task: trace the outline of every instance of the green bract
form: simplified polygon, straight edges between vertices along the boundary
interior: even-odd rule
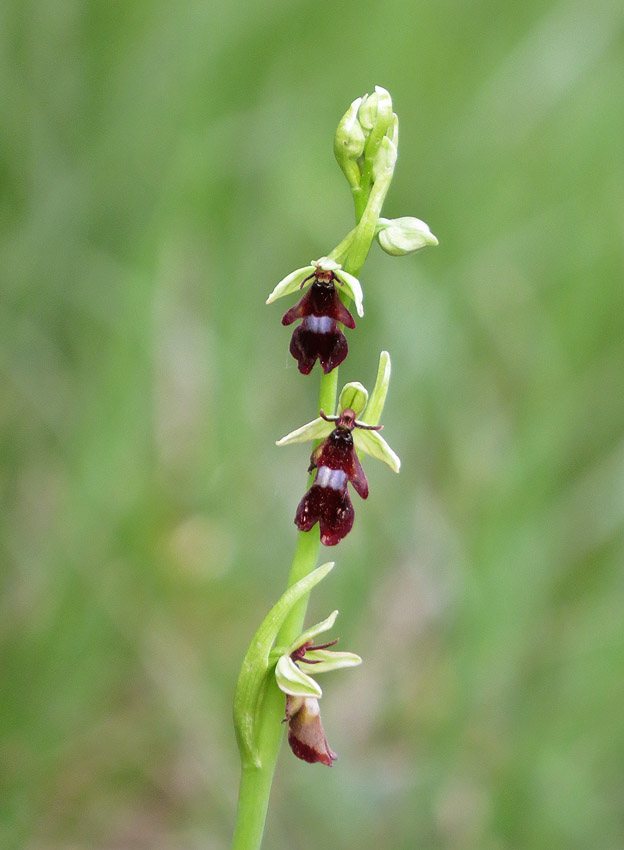
[[[383,351],[380,356],[377,379],[372,393],[360,419],[356,419],[356,428],[352,431],[355,448],[384,462],[395,472],[399,473],[401,463],[399,458],[378,431],[357,429],[357,422],[368,425],[377,425],[381,417],[389,384],[391,372],[391,364],[389,352]],[[312,440],[320,440],[328,436],[335,427],[334,423],[319,417],[291,432],[277,441],[276,445],[281,446]],[[353,383],[345,385],[340,396],[339,412],[349,407],[344,401],[350,399],[359,405],[367,390],[360,384]]]
[[[284,592],[278,601],[269,612],[255,634],[245,656],[239,677],[234,702],[234,714],[235,728],[241,756],[245,764],[260,765],[260,757],[257,747],[257,726],[269,670],[272,646],[280,628],[295,604],[332,570],[335,562],[329,562],[314,570]]]
[[[393,256],[400,256],[414,253],[427,246],[438,246],[438,241],[424,221],[414,217],[401,217],[393,220],[380,218],[377,227],[377,238],[382,249]]]
[[[363,303],[363,294],[361,285],[357,278],[342,269],[341,265],[328,257],[321,257],[310,265],[296,270],[289,274],[278,283],[265,302],[269,304],[276,300],[300,289],[306,278],[312,278],[316,271],[331,271],[343,286],[355,304],[357,312],[360,317],[364,316]],[[310,285],[311,281],[305,285]]]
[[[278,686],[283,692],[291,696],[300,697],[312,697],[321,698],[322,690],[312,677],[300,669],[295,660],[291,657],[311,642],[315,636],[330,629],[334,623],[339,611],[334,611],[328,618],[300,635],[283,653],[277,661],[275,673]],[[311,668],[315,674],[348,667],[356,666],[362,663],[362,659],[354,653],[348,652],[336,652],[325,648],[311,649],[303,651],[297,660],[301,663],[312,662]]]

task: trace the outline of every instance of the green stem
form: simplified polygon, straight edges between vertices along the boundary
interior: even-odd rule
[[[270,770],[265,767],[261,768],[250,766],[242,768],[239,790],[238,807],[235,831],[231,850],[258,850],[262,841],[273,775],[273,765]]]
[[[261,845],[275,767],[283,735],[284,697],[271,675],[262,704],[258,742],[259,766],[243,765],[239,789],[237,817],[232,850],[257,850]],[[318,533],[299,532],[287,585],[289,588],[313,570],[316,564],[321,546]],[[292,609],[286,618],[276,638],[276,645],[290,645],[303,629],[309,595],[305,595]],[[334,369],[330,374],[322,376],[319,397],[319,408],[333,412],[336,406],[338,369]]]
[[[346,236],[327,256],[339,263],[343,263],[351,248],[352,243],[357,230],[357,225]]]
[[[393,169],[388,169],[374,183],[370,192],[366,206],[357,226],[347,260],[343,265],[345,270],[357,276],[365,261],[373,241],[382,207],[393,176]]]

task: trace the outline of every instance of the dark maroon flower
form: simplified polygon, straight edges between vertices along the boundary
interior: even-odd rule
[[[294,754],[299,758],[309,763],[321,763],[331,767],[333,762],[337,759],[337,754],[330,748],[322,725],[318,700],[314,697],[302,697],[288,695],[286,701],[286,719],[288,723],[288,742]]]
[[[296,512],[295,523],[301,531],[309,531],[318,521],[320,528],[320,540],[326,546],[335,545],[348,534],[353,525],[354,511],[347,488],[349,480],[361,498],[366,499],[369,491],[366,477],[354,448],[352,433],[354,427],[370,430],[379,430],[380,426],[367,426],[357,422],[353,410],[347,407],[338,417],[328,417],[321,411],[320,416],[327,421],[337,422],[337,426],[329,435],[312,453],[308,471],[317,470],[314,482],[300,502]]]
[[[302,282],[301,287],[312,277],[314,282],[296,305],[286,312],[282,318],[282,325],[289,325],[298,319],[303,319],[302,323],[294,330],[290,345],[290,352],[298,362],[299,371],[303,374],[309,374],[318,358],[325,375],[342,363],[348,352],[347,340],[338,326],[338,322],[351,329],[355,328],[355,322],[351,314],[342,302],[335,287],[335,281],[341,282],[334,271],[317,268],[314,273]]]
[[[289,723],[288,737],[289,745],[297,757],[311,763],[318,762],[331,766],[337,756],[330,748],[322,726],[318,701],[323,691],[312,676],[321,673],[359,665],[362,660],[356,653],[330,650],[339,639],[315,645],[314,640],[317,635],[332,628],[338,614],[335,610],[329,617],[299,635],[277,660],[275,671],[276,683],[286,695],[286,715],[283,722]],[[304,663],[308,669],[304,672]]]

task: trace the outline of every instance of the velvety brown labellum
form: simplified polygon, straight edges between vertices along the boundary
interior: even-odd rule
[[[355,322],[350,312],[341,301],[334,284],[337,279],[332,271],[321,274],[317,273],[311,286],[295,306],[286,312],[282,318],[282,324],[289,325],[298,319],[303,319],[302,323],[293,333],[289,350],[298,363],[299,371],[303,374],[309,374],[318,358],[325,375],[342,363],[347,356],[348,348],[346,338],[338,326],[338,322],[352,329],[355,328]]]
[[[303,531],[309,531],[318,521],[320,529],[320,538],[323,545],[330,546],[335,545],[348,534],[353,525],[354,511],[347,488],[349,480],[362,499],[368,498],[368,482],[354,448],[351,431],[355,423],[354,412],[347,408],[342,414],[338,425],[332,432],[311,455],[309,471],[316,468],[317,472],[314,483],[301,500],[296,511],[295,522],[298,528]]]
[[[296,697],[288,695],[286,702],[286,719],[289,725],[288,734],[288,742],[294,754],[299,758],[309,763],[321,763],[331,767],[333,762],[337,759],[337,754],[330,748],[322,725],[319,704],[317,699],[312,697]]]

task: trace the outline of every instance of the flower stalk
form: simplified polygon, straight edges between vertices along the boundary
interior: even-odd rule
[[[314,645],[312,637],[332,626],[337,612],[314,628],[302,633],[310,590],[333,569],[333,561],[315,569],[322,543],[335,546],[351,528],[354,509],[345,520],[350,504],[347,488],[348,480],[365,499],[369,488],[355,448],[382,460],[398,473],[400,462],[378,431],[390,376],[390,357],[382,351],[376,383],[370,396],[360,383],[347,384],[338,397],[338,368],[348,351],[346,340],[337,322],[352,330],[356,324],[348,308],[352,300],[358,316],[364,315],[361,285],[358,278],[375,236],[387,229],[382,246],[397,254],[419,249],[427,237],[416,218],[395,226],[391,220],[379,219],[397,160],[398,124],[389,93],[377,86],[374,93],[355,100],[339,123],[334,140],[334,152],[354,197],[356,226],[323,258],[286,276],[272,291],[266,303],[310,287],[284,315],[283,325],[303,320],[294,330],[290,349],[302,374],[308,374],[319,359],[321,371],[317,411],[319,417],[278,442],[278,446],[307,439],[316,440],[310,466],[309,488],[297,511],[296,522],[300,529],[285,591],[256,632],[243,661],[234,703],[234,718],[242,769],[233,850],[256,850],[260,848],[274,771],[286,720],[290,747],[298,758],[331,766],[336,756],[327,741],[320,718],[318,700],[323,692],[313,678],[315,673],[359,664],[361,659],[353,653],[329,651],[329,644]],[[321,517],[321,534],[312,527],[315,509]]]

